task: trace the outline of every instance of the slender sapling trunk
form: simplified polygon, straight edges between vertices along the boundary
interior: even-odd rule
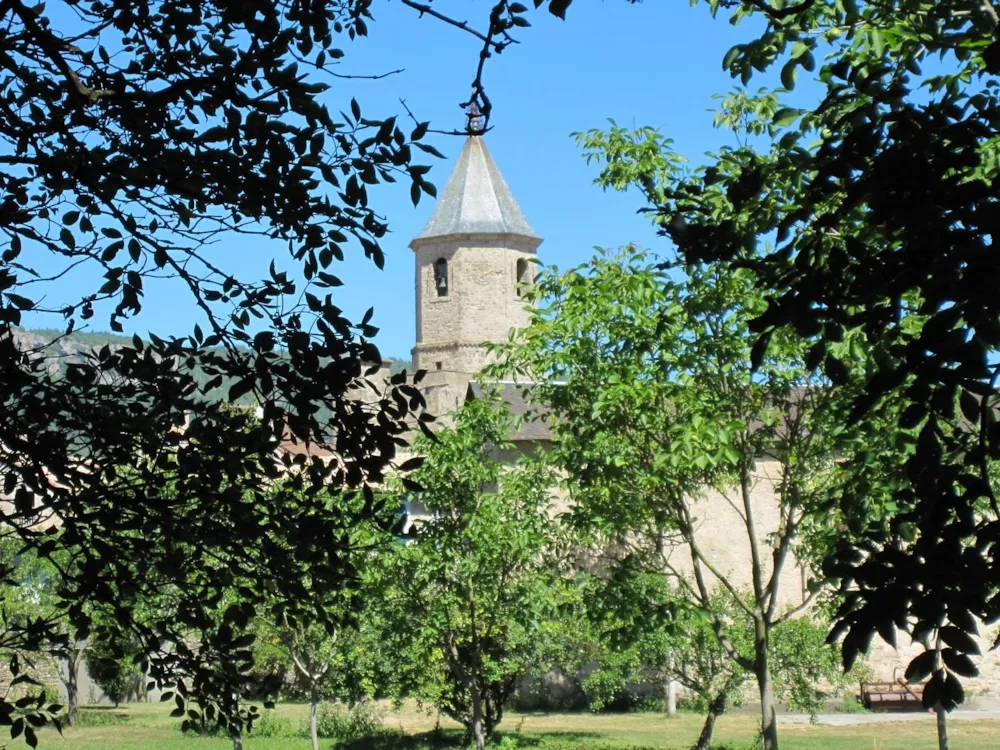
[[[717,718],[725,712],[727,706],[728,694],[728,690],[724,689],[710,703],[704,724],[701,733],[692,750],[706,750],[710,747]]]
[[[934,710],[936,714],[936,725],[939,750],[949,750],[949,742],[947,730],[946,716],[946,712],[941,702],[939,701],[934,705]],[[940,671],[943,667],[942,658],[942,640],[939,634],[935,646],[935,669]]]
[[[82,656],[83,650],[79,648],[75,648],[69,653],[67,661],[67,676],[65,684],[67,691],[67,725],[71,726],[76,723],[78,715],[79,699],[79,669]]]
[[[761,731],[763,743],[763,750],[778,750],[778,738],[773,681],[769,663],[767,626],[762,616],[758,615],[755,619],[755,674],[758,684],[761,707]]]
[[[318,712],[319,694],[314,684],[311,688],[310,699],[310,734],[312,742],[312,746],[313,750],[319,750],[318,725]]]
[[[938,746],[939,750],[949,750],[949,743],[946,720],[946,712],[940,702],[935,705]]]

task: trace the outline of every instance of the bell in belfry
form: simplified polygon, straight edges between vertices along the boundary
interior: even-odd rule
[[[437,292],[437,296],[444,297],[448,295],[448,265],[446,260],[442,258],[437,261],[434,266],[435,284]]]

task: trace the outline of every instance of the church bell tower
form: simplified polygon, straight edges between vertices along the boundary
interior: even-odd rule
[[[443,415],[455,409],[464,399],[468,384],[491,359],[482,344],[507,342],[510,328],[526,326],[530,317],[518,287],[533,280],[536,266],[532,261],[542,240],[529,225],[480,135],[469,135],[425,228],[409,243],[415,254],[416,314],[416,345],[413,350],[414,368],[428,371],[422,387],[432,413]]]

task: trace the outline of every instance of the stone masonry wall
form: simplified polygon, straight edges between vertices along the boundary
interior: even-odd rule
[[[530,317],[524,302],[517,294],[517,261],[535,258],[534,244],[517,238],[469,236],[415,244],[416,324],[416,345],[413,351],[414,368],[428,371],[424,383],[428,397],[451,410],[464,399],[466,385],[490,359],[481,343],[507,341],[509,330],[526,326]],[[434,267],[439,258],[448,262],[448,296],[439,297],[435,286]]]
[[[741,588],[750,588],[751,582],[749,542],[737,487],[730,493],[708,492],[695,502],[696,539],[701,549],[719,571]],[[767,536],[776,532],[779,524],[778,504],[775,489],[781,472],[777,461],[763,460],[758,462],[752,496],[756,531],[762,544],[766,581],[774,567],[771,549],[766,545]],[[895,675],[902,676],[909,661],[923,650],[919,644],[909,644],[906,634],[899,634],[897,651],[876,636],[866,662],[876,680],[893,680]],[[983,655],[979,661],[981,676],[974,679],[962,679],[970,698],[978,695],[1000,696],[1000,653],[990,650],[997,628],[982,628],[979,640]],[[779,584],[779,607],[793,607],[799,604],[807,594],[805,587],[807,581],[802,567],[793,559],[788,559],[784,565]],[[689,575],[691,571],[690,551],[686,546],[677,545],[670,554],[670,561],[682,574]]]

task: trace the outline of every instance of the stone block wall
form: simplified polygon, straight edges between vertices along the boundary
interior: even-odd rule
[[[517,261],[535,258],[533,245],[515,237],[471,236],[432,241],[415,245],[417,318],[414,366],[432,373],[441,370],[466,373],[470,380],[488,361],[488,353],[478,345],[486,341],[499,342],[506,341],[511,328],[525,327],[530,315],[517,291]],[[435,285],[435,265],[440,258],[448,262],[448,295],[439,297]]]
[[[730,492],[707,491],[695,502],[696,538],[699,546],[716,568],[739,587],[749,589],[752,585],[749,542],[738,487]],[[776,488],[780,479],[780,465],[776,461],[764,459],[757,462],[752,495],[752,506],[757,534],[761,544],[766,581],[773,568],[773,557],[766,541],[769,535],[776,533],[779,527],[779,509]],[[895,650],[876,635],[866,662],[876,680],[892,680],[897,676],[902,676],[909,661],[923,650],[921,644],[911,644],[907,635],[899,633]],[[990,650],[998,629],[982,627],[979,642],[983,656],[978,661],[981,677],[962,680],[970,696],[1000,696],[1000,652]],[[779,607],[793,607],[802,602],[808,593],[806,589],[807,579],[803,568],[792,556],[786,561],[779,579]],[[690,575],[692,568],[689,548],[679,544],[670,551],[670,560],[683,574]]]

